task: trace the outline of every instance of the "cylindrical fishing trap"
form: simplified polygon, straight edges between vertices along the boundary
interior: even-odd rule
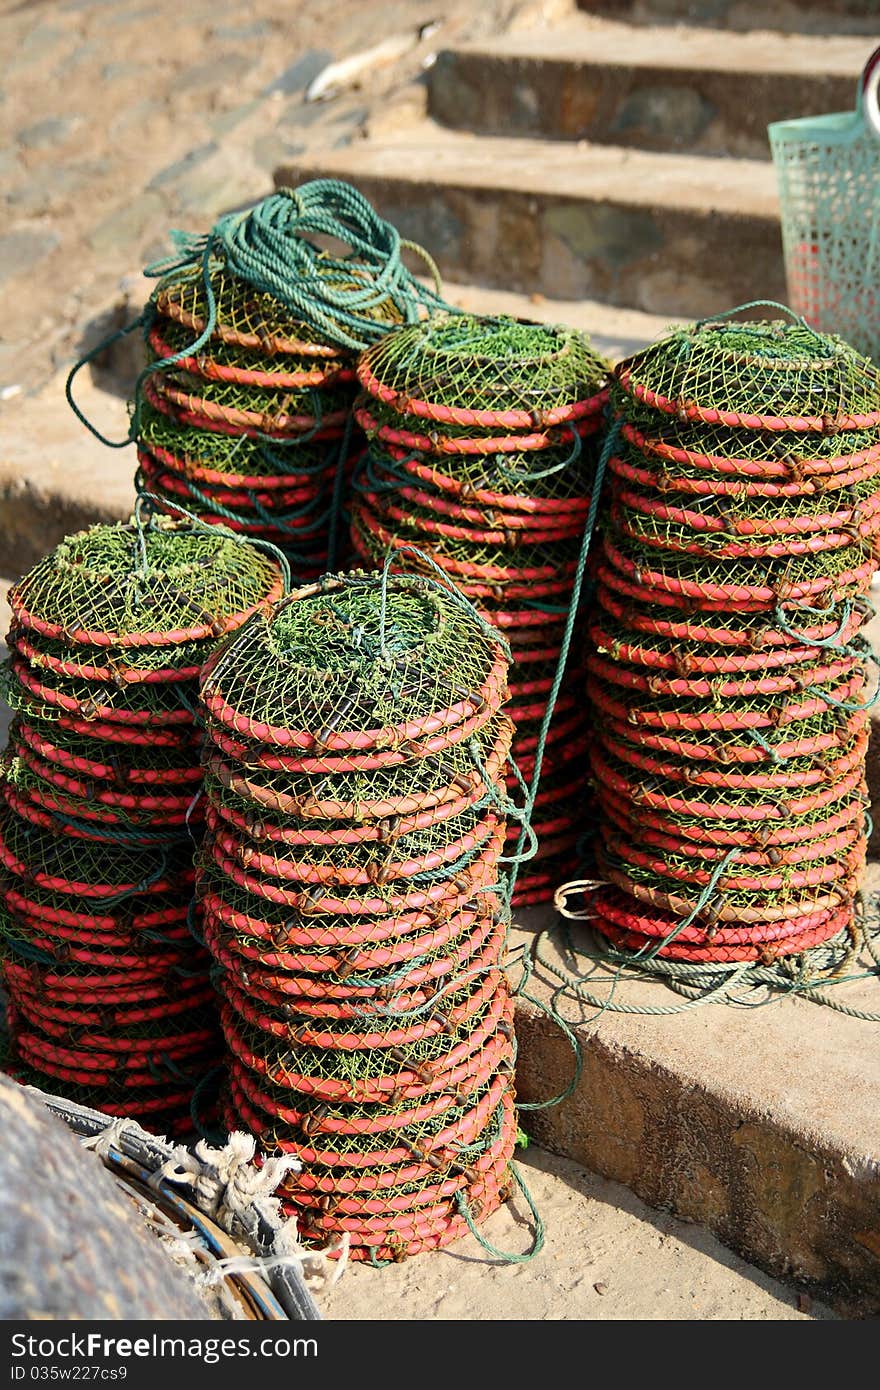
[[[202,238],[172,232],[177,253],[145,270],[160,279],[141,319],[150,363],[137,382],[130,432],[138,451],[137,487],[172,517],[191,512],[208,524],[224,524],[246,537],[268,539],[282,549],[299,583],[339,566],[338,540],[347,545],[347,524],[340,525],[351,468],[364,443],[352,420],[357,352],[401,324],[417,320],[442,305],[436,268],[422,249],[402,240],[353,187],[333,181],[317,181],[271,195],[246,212],[226,215]],[[404,250],[416,251],[435,275],[437,290],[424,288],[403,264]],[[341,250],[322,249],[329,237]]]
[[[515,1134],[512,1000],[500,960],[507,927],[498,869],[507,831],[505,773],[513,726],[505,713],[509,655],[491,627],[456,593],[426,576],[394,576],[352,573],[297,590],[268,613],[256,614],[210,663],[201,688],[207,727],[205,762],[208,831],[197,876],[206,942],[215,962],[230,1068],[225,1114],[226,1124],[255,1133],[264,1150],[298,1155],[304,1168],[286,1179],[285,1198],[305,1240],[324,1245],[329,1235],[349,1232],[353,1258],[376,1262],[448,1244],[503,1202],[511,1189]]]
[[[205,953],[193,940],[188,924],[193,887],[193,841],[202,833],[198,811],[200,739],[195,719],[200,671],[219,637],[240,627],[254,610],[280,596],[281,582],[275,563],[227,534],[140,516],[134,525],[96,526],[67,538],[9,591],[13,617],[3,692],[16,713],[3,762],[0,819],[0,917],[4,983],[9,997],[10,1069],[17,1077],[164,1131],[188,1126],[194,1087],[218,1061],[219,1043]]]
[[[538,850],[518,875],[513,902],[518,905],[549,900],[558,882],[576,863],[575,845],[585,820],[579,760],[584,757],[587,723],[576,670],[570,673],[557,698],[545,745],[540,733],[560,657],[595,471],[594,441],[606,401],[607,364],[592,350],[585,336],[572,330],[508,319],[457,315],[401,329],[365,352],[357,369],[363,392],[355,414],[371,443],[356,478],[352,538],[357,554],[376,565],[394,551],[416,546],[506,635],[513,655],[509,714],[516,726],[514,754],[523,776],[531,782],[540,755],[544,770],[531,817]]]
[[[801,321],[736,322],[723,318],[681,329],[618,366],[612,388],[614,444],[609,462],[612,500],[590,625],[587,690],[593,713],[591,760],[600,817],[597,856],[599,887],[573,915],[589,917],[611,961],[662,974],[663,962],[694,965],[694,977],[719,989],[728,963],[753,962],[761,966],[805,954],[811,974],[841,965],[857,942],[853,908],[866,858],[865,766],[874,659],[860,631],[871,609],[866,595],[876,568],[880,512],[880,378],[874,365],[838,339],[812,331]]]

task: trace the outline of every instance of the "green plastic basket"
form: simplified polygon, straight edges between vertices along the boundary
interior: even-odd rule
[[[880,361],[880,103],[880,47],[870,57],[858,83],[855,111],[772,123],[767,129],[779,184],[783,239],[789,302],[814,328],[839,334],[860,351]]]

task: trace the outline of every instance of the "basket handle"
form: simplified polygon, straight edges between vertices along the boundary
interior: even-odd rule
[[[880,46],[868,58],[859,81],[857,96],[857,106],[874,135],[880,139]]]

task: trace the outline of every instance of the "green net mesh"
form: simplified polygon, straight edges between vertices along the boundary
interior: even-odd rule
[[[277,355],[331,359],[340,356],[340,349],[313,325],[297,319],[276,297],[262,291],[217,264],[210,274],[211,294],[216,307],[215,335],[221,342],[258,351],[265,356]],[[201,269],[193,269],[185,273],[172,274],[156,288],[153,298],[161,313],[199,334],[206,329],[209,318],[209,308]],[[400,322],[400,313],[389,299],[365,312],[378,323],[390,326]],[[337,270],[329,260],[326,264],[328,280],[350,288],[356,282],[359,274],[357,266],[349,261],[344,271]]]
[[[880,449],[874,429],[849,429],[841,432],[745,431],[728,426],[684,423],[630,400],[618,391],[613,398],[625,421],[620,441],[633,447],[632,461],[654,475],[658,489],[668,485],[668,479],[685,479],[693,485],[744,493],[749,489],[772,484],[774,489],[787,487],[796,496],[825,489],[834,490],[841,480],[860,472],[875,477]]]
[[[151,378],[151,394],[160,408],[180,409],[213,421],[251,428],[267,435],[306,434],[325,426],[339,425],[345,420],[350,404],[350,393],[341,388],[321,391],[310,388],[260,389],[234,382],[215,382],[175,367]]]
[[[299,1152],[325,1169],[332,1193],[341,1198],[345,1171],[382,1165],[390,1211],[349,1231],[357,1258],[384,1250],[395,1229],[391,1211],[405,1210],[411,1196],[412,1146],[432,1140],[460,1089],[475,1102],[459,1105],[477,1153],[496,1145],[501,1170],[509,1163],[512,1134],[501,1139],[491,1116],[510,1087],[509,995],[498,964],[506,932],[499,879],[509,805],[504,776],[512,729],[500,708],[506,696],[507,655],[497,634],[457,592],[427,577],[388,573],[348,574],[302,588],[267,615],[257,615],[221,649],[205,675],[207,839],[198,864],[198,890],[232,1064],[226,1123],[245,1124],[269,1147]],[[321,1106],[327,1101],[338,1119],[317,1137]],[[458,1230],[448,1210],[437,1215],[445,1239]],[[332,1216],[327,1231],[346,1229],[341,1216]],[[417,1117],[406,1124],[404,1100]]]
[[[593,350],[586,336],[573,330],[501,317],[493,319],[457,314],[409,326],[377,343],[364,355],[358,376],[369,393],[392,404],[401,415],[411,413],[412,402],[501,413],[516,410],[534,414],[536,423],[547,413],[599,394],[606,380],[607,363]]]
[[[270,557],[227,536],[194,530],[184,524],[164,526],[158,522],[148,529],[124,524],[95,526],[65,539],[10,590],[9,601],[16,620],[47,635],[103,647],[123,644],[153,647],[176,644],[186,632],[192,640],[215,637],[268,597],[279,594],[275,567]]]
[[[243,756],[241,765],[232,764],[218,755],[207,755],[205,786],[213,804],[258,817],[272,814],[296,817],[300,821],[323,821],[333,816],[362,825],[450,805],[476,794],[481,800],[496,781],[507,760],[513,729],[506,716],[496,715],[464,742],[454,743],[431,759],[409,758],[390,768],[361,769],[316,775],[285,769],[268,769],[260,766],[261,750]]]
[[[778,421],[795,418],[829,422],[829,430],[842,420],[871,417],[869,424],[880,423],[880,379],[875,365],[833,334],[820,334],[800,322],[771,321],[735,322],[723,319],[695,324],[675,331],[618,366],[619,404],[625,409],[625,397],[633,397],[660,410],[687,416],[692,407],[696,417],[721,411],[745,417],[765,417],[769,429]]]
[[[871,650],[861,631],[872,610],[866,596],[876,569],[880,472],[880,379],[873,364],[842,342],[795,321],[733,322],[724,317],[675,331],[617,367],[610,394],[616,420],[608,443],[611,503],[599,562],[586,687],[595,714],[589,759],[598,802],[595,882],[586,886],[584,908],[564,914],[594,919],[609,968],[610,996],[553,966],[563,985],[598,1007],[640,1008],[614,999],[617,978],[629,966],[674,983],[689,1002],[646,1006],[661,1014],[729,993],[714,968],[735,967],[742,977],[785,990],[787,966],[768,976],[768,962],[792,959],[791,969],[814,981],[847,958],[833,943],[854,927],[854,905],[865,863],[867,793],[865,779],[868,716],[877,682]]]
[[[320,484],[329,467],[335,465],[338,454],[338,442],[319,440],[306,443],[298,441],[293,446],[240,434],[229,435],[182,424],[173,417],[144,404],[141,414],[139,439],[142,445],[155,452],[161,450],[161,461],[171,466],[170,460],[177,461],[187,477],[210,483],[213,474],[219,474],[232,485],[245,486],[245,480],[259,480],[262,487],[276,478],[313,478]]]
[[[490,634],[462,621],[461,600],[430,582],[411,577],[391,580],[384,609],[377,604],[375,579],[355,573],[339,581],[296,596],[267,617],[257,614],[234,644],[228,646],[210,671],[202,690],[209,712],[222,719],[224,709],[234,707],[237,716],[228,722],[244,730],[255,725],[304,731],[306,748],[334,741],[345,745],[345,730],[353,730],[351,742],[394,744],[386,730],[400,729],[397,739],[429,732],[427,718],[435,714],[438,727],[459,721],[451,712],[444,721],[444,711],[487,712],[501,675],[499,647]]]
[[[219,334],[190,357],[189,351],[194,340],[193,327],[174,317],[157,317],[148,329],[147,339],[153,361],[182,353],[182,364],[195,370],[196,375],[230,379],[254,377],[253,385],[271,386],[276,377],[280,386],[308,386],[319,387],[326,384],[342,372],[350,375],[350,370],[335,358],[316,356],[308,350],[314,345],[304,343],[300,352],[273,351],[271,343],[254,347],[225,339]]]

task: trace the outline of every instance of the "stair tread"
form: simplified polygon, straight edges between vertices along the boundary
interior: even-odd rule
[[[323,176],[349,177],[355,184],[362,178],[500,191],[514,190],[535,195],[692,211],[701,216],[715,212],[736,218],[744,216],[774,220],[778,217],[778,197],[774,167],[766,161],[654,152],[579,141],[575,146],[563,141],[473,135],[445,129],[426,121],[397,135],[294,161],[275,172],[276,184],[289,181],[288,169],[294,169],[300,179],[319,169]]]
[[[714,70],[725,73],[741,73],[746,81],[751,74],[786,74],[858,77],[870,53],[869,41],[860,36],[783,33],[768,29],[743,32],[721,31],[686,25],[634,25],[583,14],[547,29],[511,32],[487,42],[476,41],[455,46],[464,52],[485,54],[488,59],[520,58],[577,65],[606,65],[634,67]]]

